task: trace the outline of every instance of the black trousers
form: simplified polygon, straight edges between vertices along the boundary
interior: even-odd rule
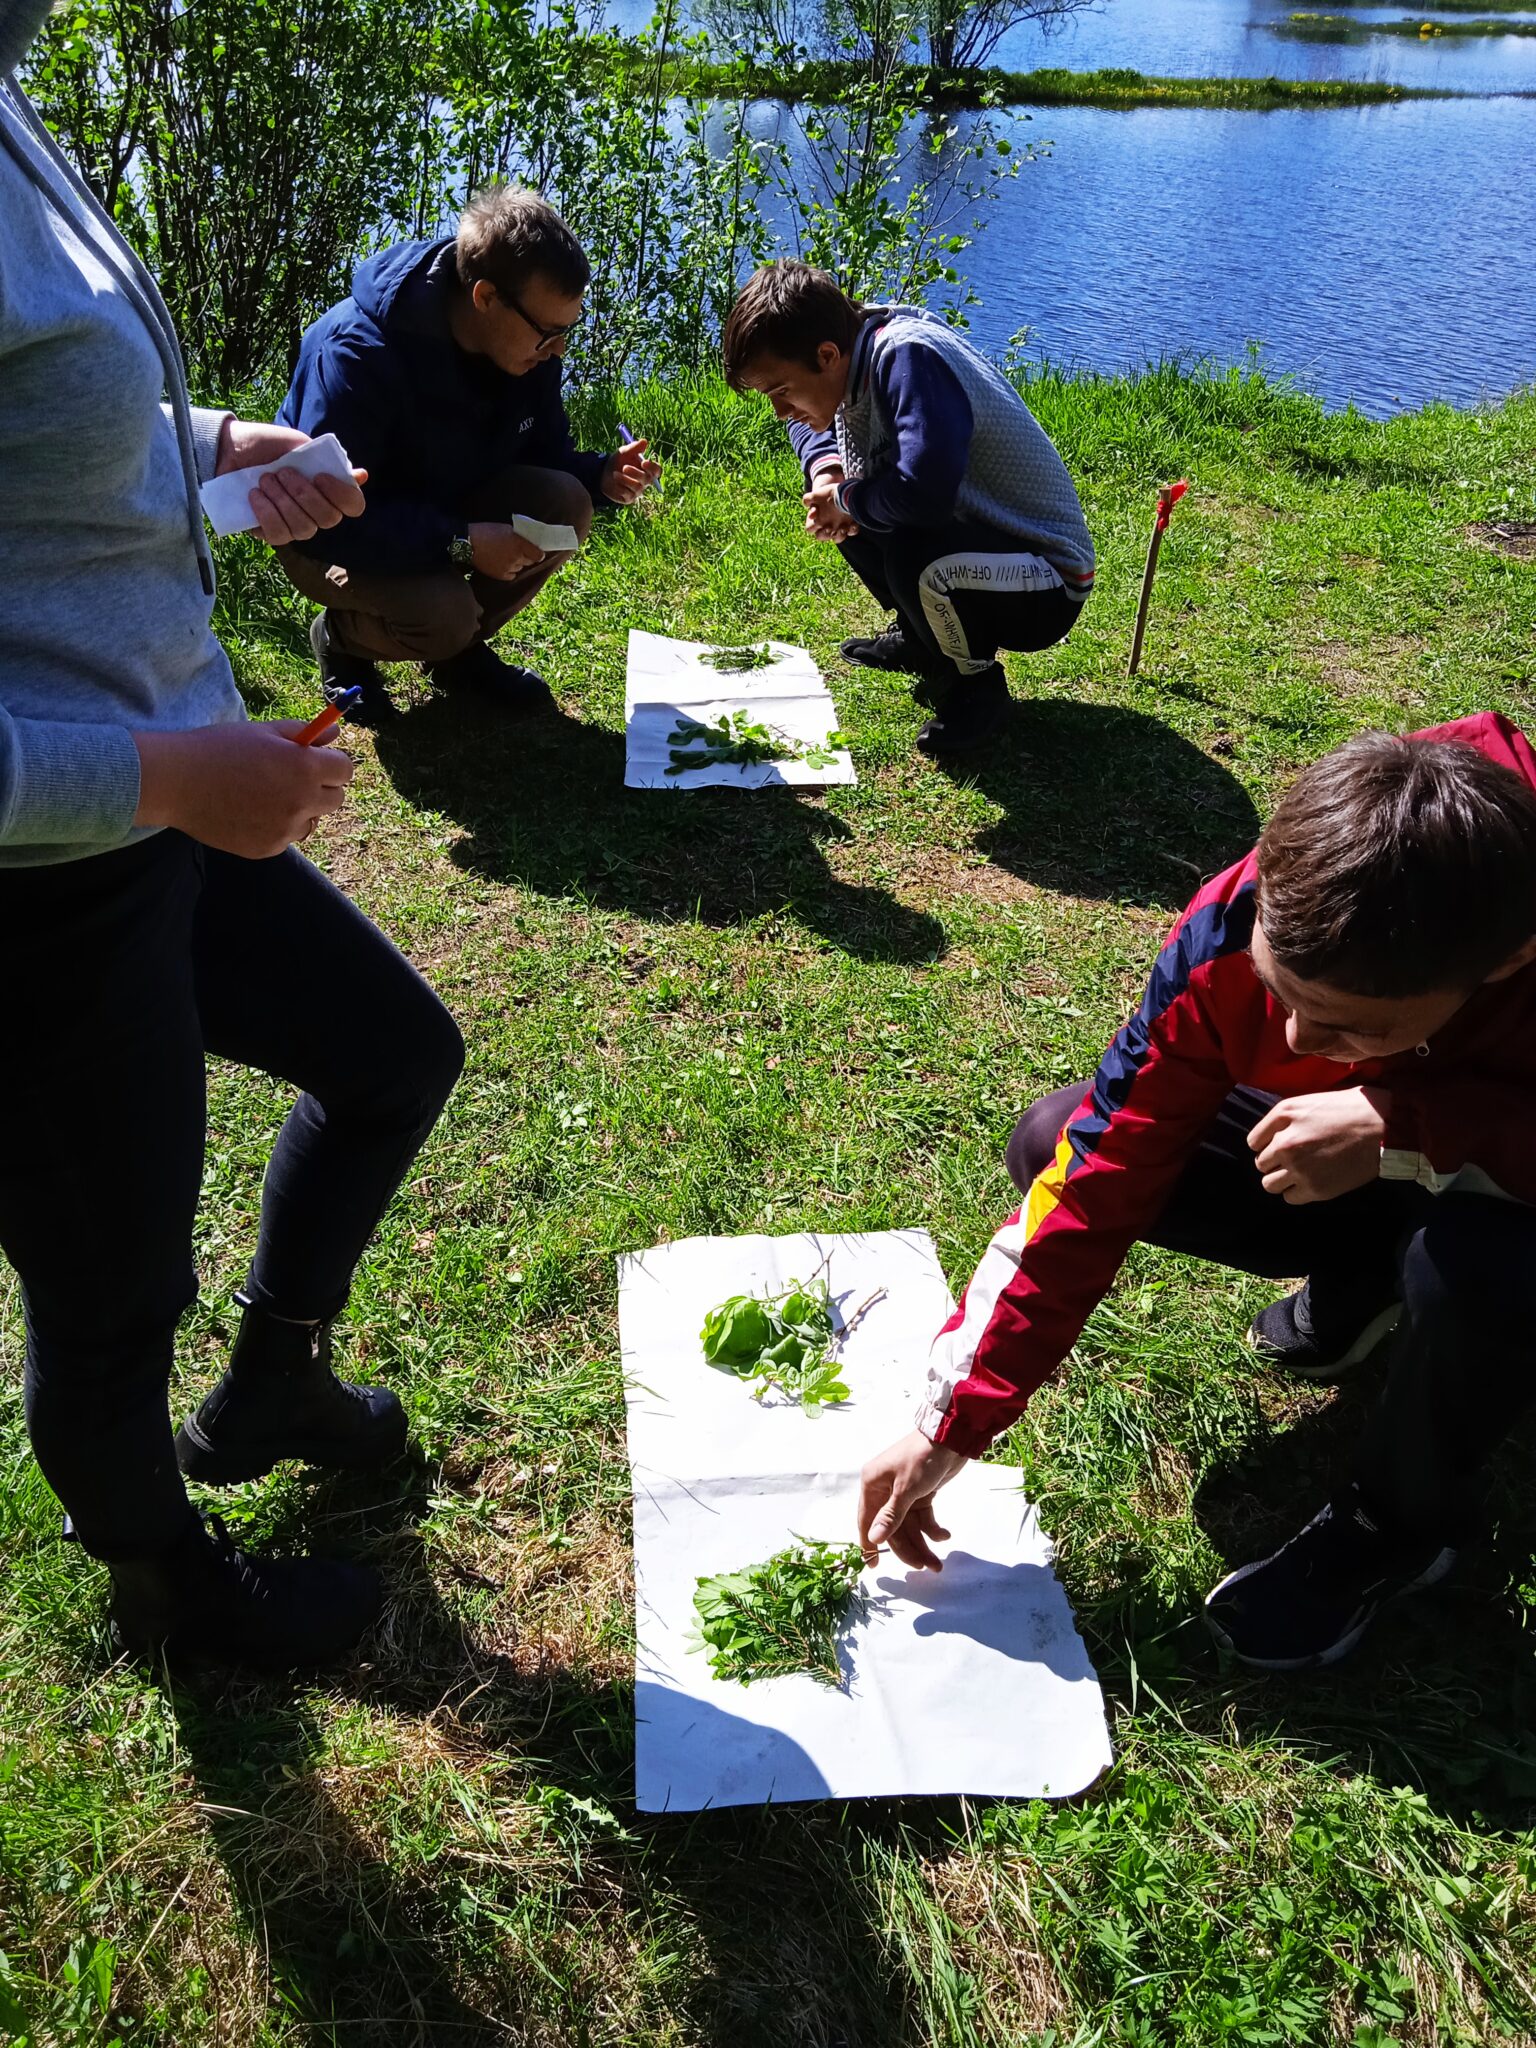
[[[838,545],[843,557],[882,607],[898,613],[907,631],[942,668],[949,664],[960,676],[990,667],[1000,648],[1032,653],[1064,640],[1082,611],[1082,600],[1066,591],[1047,562],[1025,550],[1017,537],[979,522],[953,522],[939,527],[897,529],[887,533],[864,532]]]
[[[1536,1267],[1536,1210],[1501,1199],[1453,1192],[1433,1195],[1413,1184],[1376,1182],[1328,1202],[1290,1205],[1263,1189],[1246,1136],[1277,1099],[1248,1088],[1231,1093],[1146,1241],[1268,1278],[1308,1275],[1317,1327],[1353,1334],[1393,1301],[1402,1303],[1384,1388],[1371,1416],[1350,1473],[1377,1520],[1407,1537],[1453,1544],[1466,1539],[1477,1519],[1478,1475],[1536,1392],[1536,1362],[1529,1280]],[[1083,1098],[1085,1087],[1067,1087],[1037,1102],[1017,1125],[1008,1149],[1009,1172],[1022,1189],[1049,1163],[1061,1128]]]
[[[167,1393],[176,1324],[197,1293],[191,1239],[205,1156],[205,1054],[261,1069],[301,1089],[270,1157],[248,1290],[258,1304],[288,1319],[326,1319],[340,1311],[363,1246],[445,1102],[462,1065],[462,1039],[441,1002],[380,932],[297,852],[246,862],[167,831],[119,852],[47,868],[0,870],[0,916],[9,976],[0,1016],[0,1246],[22,1281],[27,1326],[26,1403],[33,1450],[88,1550],[109,1560],[151,1553],[175,1537],[190,1511],[174,1457]]]

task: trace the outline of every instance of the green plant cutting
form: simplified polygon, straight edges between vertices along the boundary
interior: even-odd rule
[[[802,746],[789,736],[751,718],[746,711],[736,711],[708,723],[679,714],[677,724],[668,736],[669,764],[665,772],[669,776],[721,765],[748,766],[792,760],[817,769],[831,766],[845,737],[835,729],[823,743]]]
[[[754,1567],[700,1578],[693,1601],[698,1620],[691,1646],[709,1650],[712,1675],[744,1683],[803,1672],[832,1687],[842,1682],[837,1657],[837,1641],[859,1597],[856,1587],[863,1564],[859,1546],[796,1538],[794,1544]]]
[[[705,664],[721,672],[730,673],[741,673],[764,669],[775,664],[781,657],[771,646],[765,644],[754,646],[719,646],[706,649],[700,657]]]
[[[838,1342],[829,1291],[823,1279],[806,1284],[794,1280],[783,1293],[763,1299],[745,1294],[731,1297],[707,1314],[700,1336],[707,1361],[749,1383],[753,1397],[760,1400],[774,1387],[798,1401],[806,1413],[849,1399],[836,1357]]]

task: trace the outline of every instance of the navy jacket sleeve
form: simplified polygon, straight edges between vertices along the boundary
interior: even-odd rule
[[[388,476],[390,439],[403,399],[403,388],[386,350],[362,337],[338,336],[325,340],[291,390],[279,418],[313,437],[331,431],[341,441],[354,465],[369,470],[372,477]],[[298,544],[300,551],[351,570],[389,574],[416,573],[448,566],[447,548],[456,524],[447,512],[423,499],[395,494],[371,482],[365,488],[365,512]]]
[[[874,387],[894,433],[893,458],[872,475],[841,487],[838,500],[859,525],[873,530],[941,525],[953,517],[955,501],[965,473],[973,431],[971,403],[957,377],[936,351],[913,342],[880,348],[871,371]]]
[[[842,467],[842,458],[835,432],[831,429],[818,430],[801,421],[790,421],[787,426],[788,436],[793,450],[803,469],[808,486],[812,481],[816,466],[831,461]]]
[[[597,507],[608,503],[599,483],[608,455],[577,450],[572,436],[561,390],[562,369],[558,359],[552,359],[546,372],[547,388],[538,391],[534,400],[536,427],[519,459],[531,465],[557,469],[573,475],[583,484]]]

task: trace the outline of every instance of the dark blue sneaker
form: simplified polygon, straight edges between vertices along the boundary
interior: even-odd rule
[[[1367,1364],[1388,1340],[1400,1316],[1401,1303],[1393,1301],[1368,1314],[1356,1309],[1343,1316],[1335,1309],[1325,1318],[1315,1317],[1310,1281],[1295,1293],[1263,1310],[1250,1327],[1247,1341],[1265,1363],[1276,1365],[1294,1376],[1319,1384],[1337,1384]]]
[[[928,755],[969,754],[987,745],[1002,730],[1011,702],[1003,666],[995,661],[989,668],[974,674],[957,677],[950,682],[935,716],[922,725],[916,743],[919,750]]]
[[[1382,1608],[1394,1599],[1437,1583],[1454,1566],[1456,1550],[1427,1542],[1406,1546],[1386,1535],[1364,1508],[1357,1488],[1350,1487],[1269,1558],[1242,1567],[1226,1576],[1207,1597],[1204,1616],[1216,1641],[1242,1663],[1262,1670],[1293,1671],[1332,1665],[1353,1650]]]

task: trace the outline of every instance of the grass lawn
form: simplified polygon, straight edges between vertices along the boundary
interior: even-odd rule
[[[41,2044],[528,2044],[849,2048],[1526,2042],[1536,2037],[1536,1497],[1522,1446],[1500,1466],[1488,1539],[1451,1583],[1386,1621],[1353,1663],[1323,1678],[1270,1682],[1221,1670],[1196,1613],[1212,1579],[1306,1519],[1360,1418],[1362,1394],[1298,1391],[1252,1369],[1240,1337],[1264,1287],[1163,1255],[1137,1253],[1061,1373],[999,1450],[1039,1501],[1108,1699],[1118,1764],[1101,1790],[1072,1805],[900,1802],[638,1819],[631,1806],[631,1592],[613,1255],[684,1233],[928,1226],[957,1289],[1011,1200],[1001,1155],[1014,1115],[1041,1091],[1089,1072],[1195,881],[1240,853],[1288,772],[1362,725],[1412,726],[1489,706],[1531,719],[1536,571],[1516,528],[1536,516],[1536,399],[1369,424],[1239,374],[1211,381],[1161,371],[1136,382],[1039,381],[1032,398],[1078,476],[1101,553],[1100,589],[1066,645],[1011,665],[1017,702],[1006,740],[965,776],[922,761],[908,685],[842,665],[837,642],[874,615],[835,555],[801,535],[794,472],[766,415],[711,385],[625,395],[669,465],[664,493],[609,519],[516,636],[552,677],[565,717],[521,727],[399,677],[406,716],[361,755],[353,803],[312,850],[427,972],[466,1029],[469,1070],[359,1277],[340,1345],[343,1364],[396,1385],[411,1407],[420,1459],[367,1488],[290,1469],[214,1502],[253,1545],[331,1545],[382,1565],[393,1597],[370,1660],[331,1683],[168,1687],[104,1659],[103,1574],[59,1541],[57,1510],[24,1448],[19,1302],[0,1280],[0,2025]],[[629,625],[739,642],[770,633],[810,645],[830,679],[861,783],[823,799],[621,790],[623,659]],[[284,1087],[216,1070],[199,1249],[204,1297],[182,1329],[176,1400],[189,1403],[218,1371]],[[255,709],[313,709],[303,616],[241,543],[226,554],[223,628]],[[1191,478],[1165,548],[1143,676],[1122,678],[1155,482]],[[955,1701],[955,1740],[986,1702]]]

